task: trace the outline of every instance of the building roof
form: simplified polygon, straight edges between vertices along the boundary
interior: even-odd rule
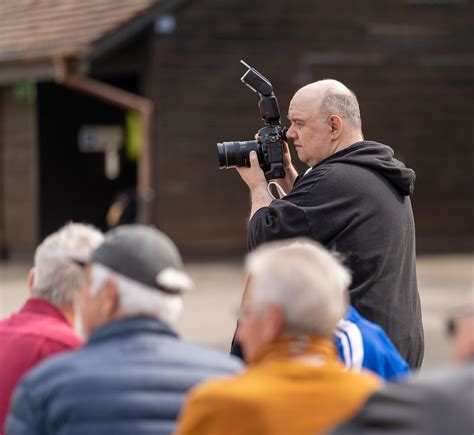
[[[114,33],[125,24],[147,14],[160,0],[1,0],[0,5],[0,62],[30,61],[58,56],[79,56],[87,54],[93,45]]]

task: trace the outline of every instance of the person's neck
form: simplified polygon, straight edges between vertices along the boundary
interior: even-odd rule
[[[351,134],[341,138],[340,139],[336,145],[335,145],[333,154],[349,147],[355,143],[363,141],[364,139],[361,133],[353,133]]]
[[[57,306],[57,308],[62,314],[66,319],[71,326],[74,326],[74,321],[75,315],[73,307],[68,305],[59,305],[61,306]]]
[[[336,359],[336,353],[335,346],[331,338],[305,334],[297,334],[288,332],[283,334],[278,338],[262,347],[253,359],[248,362],[257,364],[265,360],[293,358],[300,357],[306,355],[319,355],[333,359]]]
[[[361,134],[351,134],[353,135],[343,137],[333,141],[328,149],[328,153],[322,158],[316,161],[311,161],[307,162],[309,169],[315,166],[327,158],[328,158],[336,153],[345,149],[356,143],[365,140]]]

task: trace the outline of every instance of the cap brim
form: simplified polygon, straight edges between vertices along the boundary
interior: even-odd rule
[[[194,284],[188,274],[181,270],[171,267],[163,269],[155,278],[159,289],[165,292],[175,294],[180,294],[188,291],[193,289]]]

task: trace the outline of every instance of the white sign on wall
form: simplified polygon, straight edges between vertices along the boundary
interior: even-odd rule
[[[78,146],[80,151],[86,153],[95,153],[99,152],[104,153],[105,169],[105,174],[108,179],[113,179],[117,178],[120,172],[120,158],[119,151],[124,142],[124,130],[122,126],[99,125],[84,125],[79,129],[78,138]]]

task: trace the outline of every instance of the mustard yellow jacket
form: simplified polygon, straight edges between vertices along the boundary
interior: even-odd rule
[[[311,337],[306,342],[291,338],[285,338],[268,346],[250,366],[241,374],[231,378],[205,382],[191,391],[178,423],[178,435],[313,435],[325,432],[354,414],[370,394],[380,386],[380,380],[374,374],[349,372],[337,359],[336,350],[330,339]]]

